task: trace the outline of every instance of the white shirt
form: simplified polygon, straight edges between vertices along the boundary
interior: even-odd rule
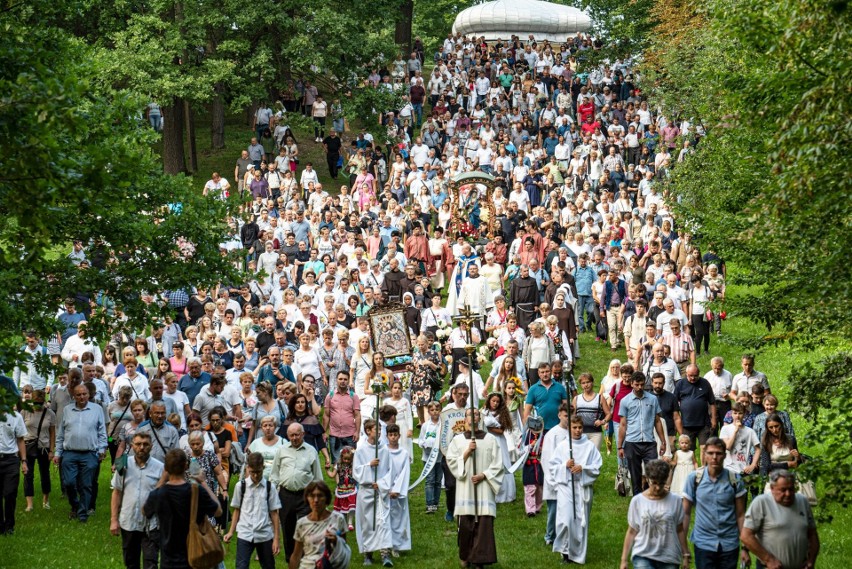
[[[416,144],[411,147],[410,155],[415,164],[418,168],[422,168],[426,162],[428,158],[429,151],[429,147],[422,143],[418,145]]]
[[[16,411],[8,412],[5,418],[0,424],[0,454],[12,454],[17,455],[19,452],[18,443],[18,439],[22,439],[26,436],[27,430],[22,415]]]

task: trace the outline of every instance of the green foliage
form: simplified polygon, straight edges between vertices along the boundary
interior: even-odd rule
[[[852,397],[852,352],[840,352],[823,359],[815,366],[808,362],[802,368],[792,370],[790,381],[799,396],[791,400],[790,409],[801,414],[816,428],[808,430],[804,443],[810,445],[819,445],[823,450],[802,466],[801,471],[806,478],[821,478],[824,499],[847,508],[852,502],[849,492],[849,481],[852,474],[852,456],[849,452],[852,433],[848,403]]]
[[[420,36],[426,48],[426,60],[431,59],[431,55],[441,46],[448,33],[452,32],[452,27],[457,15],[474,4],[474,0],[416,0],[414,4],[414,17],[413,28],[414,36]]]
[[[583,52],[589,64],[595,64],[602,61],[615,61],[615,59],[624,59],[641,55],[648,45],[650,32],[655,23],[651,10],[656,0],[573,0],[559,3],[571,4],[588,12],[592,22],[592,34],[604,44],[601,50]]]
[[[648,70],[646,84],[652,87],[655,102],[671,112],[705,123],[708,133],[694,159],[677,168],[670,187],[681,198],[680,212],[699,226],[705,244],[713,242],[724,259],[737,262],[749,278],[765,285],[760,296],[746,297],[734,309],[768,325],[767,341],[793,340],[815,344],[835,336],[852,337],[844,318],[852,307],[847,285],[852,275],[843,246],[852,236],[852,206],[846,196],[846,173],[850,164],[846,150],[852,139],[852,126],[845,118],[852,112],[848,88],[852,75],[850,62],[849,13],[847,7],[803,0],[787,0],[769,5],[758,1],[736,2],[720,0],[709,4],[705,13],[708,23],[674,51],[660,43],[651,48],[664,51],[661,68]]]
[[[852,329],[847,322],[852,305],[848,284],[852,277],[846,244],[852,242],[852,206],[848,198],[849,145],[852,140],[850,85],[852,81],[852,44],[849,33],[850,13],[847,3],[824,3],[811,0],[782,0],[778,2],[711,0],[700,14],[706,23],[676,41],[663,34],[654,35],[650,50],[656,54],[655,65],[645,70],[645,86],[670,118],[676,115],[705,125],[707,133],[694,154],[675,169],[667,189],[679,199],[674,209],[698,235],[702,248],[712,248],[735,267],[731,282],[749,285],[748,293],[727,299],[726,311],[765,325],[743,343],[757,349],[772,345],[821,353],[807,356],[787,373],[796,397],[790,400],[792,410],[803,413],[807,421],[798,433],[815,458],[803,466],[804,477],[819,479],[822,499],[829,504],[849,505],[852,488],[852,460],[849,453],[851,414],[846,403],[852,395],[852,357],[849,352]]]
[[[389,91],[362,84],[351,91],[350,96],[343,100],[345,115],[349,117],[358,117],[363,125],[370,131],[376,133],[384,130],[380,123],[381,113],[402,107],[402,93],[397,91]],[[383,143],[377,141],[378,145]]]
[[[5,166],[0,174],[0,287],[7,292],[7,302],[0,303],[0,369],[12,370],[23,330],[34,329],[45,339],[58,328],[55,316],[65,297],[77,295],[97,303],[90,321],[90,333],[102,340],[119,325],[137,330],[164,314],[157,304],[148,304],[139,291],[154,293],[199,282],[210,283],[238,278],[228,260],[217,250],[228,229],[224,222],[230,205],[202,197],[186,178],[162,176],[157,157],[150,149],[151,130],[142,123],[139,112],[146,100],[122,92],[112,97],[95,87],[103,68],[95,50],[55,28],[24,27],[4,16],[0,23],[0,162]],[[73,239],[85,242],[90,254],[105,260],[105,269],[76,269],[65,256]]]

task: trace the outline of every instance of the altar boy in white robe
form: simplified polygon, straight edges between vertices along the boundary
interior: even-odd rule
[[[377,441],[377,425],[374,419],[367,419],[364,424],[367,443],[356,450],[353,465],[353,476],[358,483],[359,489],[356,504],[356,534],[359,551],[372,562],[373,552],[380,551],[383,565],[392,566],[391,556],[392,540],[390,521],[390,491],[392,484],[390,455],[387,448]],[[378,454],[375,448],[378,444]]]
[[[570,412],[567,404],[560,404],[558,411],[559,423],[545,434],[541,450],[541,461],[543,467],[544,482],[542,492],[542,499],[547,503],[547,518],[545,538],[546,545],[552,545],[555,539],[556,525],[556,519],[558,508],[557,486],[551,469],[547,468],[554,453],[559,444],[567,439],[570,435]]]
[[[454,437],[445,455],[449,468],[456,479],[456,496],[454,514],[458,521],[458,534],[459,558],[464,566],[477,566],[497,563],[496,544],[494,530],[494,521],[497,511],[496,496],[500,489],[504,472],[501,448],[495,437],[480,428],[480,411],[467,409],[466,414],[466,432]],[[471,425],[476,425],[475,438],[471,438]]]
[[[565,562],[585,563],[588,539],[589,524],[593,493],[592,485],[600,473],[602,458],[596,446],[583,433],[583,424],[581,419],[575,415],[570,419],[571,441],[564,440],[558,444],[549,463],[549,470],[557,488],[557,508],[556,533],[552,551],[561,553]]]
[[[390,523],[392,530],[392,555],[397,558],[399,551],[411,551],[410,513],[408,499],[408,493],[410,477],[410,462],[407,450],[400,447],[401,430],[398,424],[387,425],[388,450],[391,466],[391,479],[392,483],[389,494],[390,508]]]

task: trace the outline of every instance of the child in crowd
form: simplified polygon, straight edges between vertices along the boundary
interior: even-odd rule
[[[353,463],[355,450],[351,447],[347,446],[341,449],[339,462],[329,470],[329,476],[335,480],[336,484],[334,503],[334,511],[342,513],[348,522],[349,531],[353,531],[357,497],[357,484],[353,476]]]
[[[392,556],[399,557],[399,551],[411,551],[411,534],[408,495],[410,472],[410,462],[408,452],[400,446],[401,438],[401,430],[399,425],[394,424],[387,427],[388,451],[390,456],[391,486],[389,495],[390,503],[390,524],[393,529],[392,536]]]
[[[441,407],[438,402],[432,401],[426,406],[430,418],[422,424],[418,444],[422,450],[422,459],[426,464],[433,453],[440,452],[437,447],[440,422]],[[437,511],[440,497],[442,474],[442,469],[438,461],[425,479],[426,513],[431,515]]]
[[[400,445],[407,453],[410,461],[413,461],[413,443],[412,439],[413,431],[414,411],[410,401],[403,396],[403,389],[401,381],[397,379],[393,379],[391,383],[390,392],[390,397],[384,399],[383,404],[392,406],[397,410],[396,423],[400,428]]]
[[[248,569],[252,554],[255,550],[262,569],[275,569],[274,552],[278,551],[280,533],[278,512],[281,506],[278,494],[269,481],[263,478],[264,458],[260,453],[250,453],[246,461],[248,477],[236,484],[230,504],[234,511],[229,530],[223,537],[225,543],[230,543],[236,531],[237,536],[236,569]]]
[[[668,460],[672,467],[670,474],[669,483],[670,491],[674,493],[682,495],[685,482],[688,474],[697,468],[697,462],[694,451],[690,447],[691,440],[688,435],[681,435],[678,440],[679,450],[675,451],[675,456]]]
[[[486,409],[483,415],[483,425],[498,441],[501,451],[504,468],[508,470],[512,464],[510,457],[509,449],[514,447],[515,441],[512,431],[512,419],[500,393],[490,393],[486,401]],[[515,477],[510,475],[503,477],[502,483],[496,498],[497,504],[513,502],[516,496]]]
[[[563,440],[557,446],[547,466],[556,485],[557,493],[557,505],[556,532],[552,550],[562,554],[564,563],[584,564],[587,550],[590,515],[593,493],[593,484],[600,473],[602,458],[597,446],[584,435],[582,419],[575,415],[570,418],[571,441]]]
[[[524,437],[524,445],[530,445],[530,450],[523,467],[522,480],[524,487],[524,503],[527,517],[534,517],[540,512],[542,505],[543,479],[543,472],[541,464],[541,448],[543,433],[542,427],[534,429],[529,427]]]
[[[167,417],[167,421],[178,431],[179,436],[182,436],[188,433],[186,430],[182,428],[181,423],[181,419],[178,413],[172,413]]]
[[[380,551],[383,566],[392,568],[391,551],[393,544],[390,523],[390,515],[391,462],[387,447],[379,441],[378,425],[374,419],[367,419],[364,423],[366,442],[356,450],[353,465],[353,475],[359,486],[356,502],[356,534],[359,551],[365,556],[365,564],[372,564],[374,551]]]

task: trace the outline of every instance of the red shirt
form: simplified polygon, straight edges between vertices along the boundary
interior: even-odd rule
[[[594,121],[590,123],[584,121],[581,126],[581,132],[588,134],[593,134],[597,129],[601,127],[600,123],[598,121]]]
[[[595,107],[593,102],[589,101],[578,106],[578,111],[579,117],[581,122],[585,122],[588,116],[594,116]]]
[[[610,392],[610,394],[613,399],[613,421],[620,422],[619,409],[622,399],[632,392],[632,386],[629,384],[625,385],[623,381],[613,386]]]

